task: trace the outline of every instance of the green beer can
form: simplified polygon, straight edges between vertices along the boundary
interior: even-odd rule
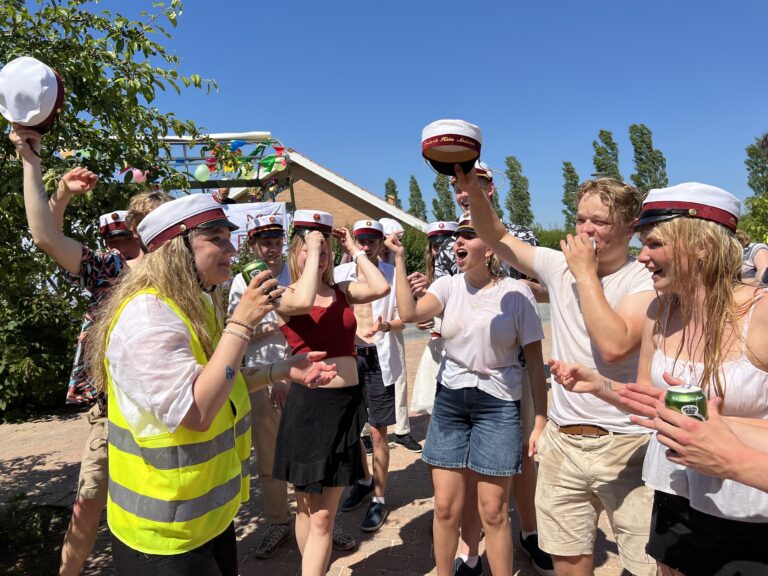
[[[685,386],[678,386],[670,387],[665,396],[665,406],[671,409],[679,412],[687,416],[703,421],[707,419],[707,399],[700,387],[683,385]]]
[[[252,278],[264,271],[268,271],[269,269],[268,265],[262,260],[256,260],[245,265],[241,272],[242,277],[245,281],[246,285],[249,285]],[[278,287],[277,286],[273,286],[267,291],[267,295]],[[279,299],[279,298],[273,299],[276,303]],[[270,275],[267,279],[271,279]]]

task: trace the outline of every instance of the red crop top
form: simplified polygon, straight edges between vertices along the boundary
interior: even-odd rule
[[[355,344],[356,320],[353,312],[348,303],[344,293],[334,284],[335,300],[329,307],[313,306],[309,314],[299,315],[290,317],[289,321],[280,327],[281,331],[292,350],[293,355],[311,351],[327,351],[327,358],[355,355]]]

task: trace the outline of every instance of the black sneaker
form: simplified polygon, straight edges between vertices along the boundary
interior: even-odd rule
[[[482,576],[483,572],[481,559],[479,557],[475,567],[471,568],[460,558],[456,558],[454,562],[453,573],[454,576]]]
[[[384,503],[376,502],[372,502],[367,511],[363,521],[360,526],[362,531],[369,532],[375,532],[383,525],[388,515],[388,511]]]
[[[366,454],[370,454],[369,455],[373,453],[373,448],[371,438],[370,436],[362,436],[361,439],[363,444],[365,448]]]
[[[348,497],[341,503],[340,510],[343,512],[349,512],[359,507],[365,499],[367,497],[373,493],[374,487],[373,481],[371,484],[367,485],[359,483],[355,483],[350,492]]]
[[[265,559],[269,558],[275,554],[279,548],[291,535],[291,528],[290,524],[270,524],[254,550],[253,554],[256,558]]]
[[[553,562],[550,555],[539,548],[538,543],[538,536],[534,533],[523,539],[521,532],[520,537],[521,550],[529,557],[533,568],[536,573],[542,576],[554,576]]]
[[[395,438],[394,442],[402,446],[408,450],[412,452],[418,453],[422,451],[422,446],[417,442],[413,438],[409,433],[400,435],[395,433]]]
[[[340,551],[349,551],[354,549],[357,545],[357,541],[342,528],[338,523],[334,523],[332,538],[332,545],[335,550]]]

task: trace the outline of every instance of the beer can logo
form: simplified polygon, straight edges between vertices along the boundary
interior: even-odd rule
[[[684,415],[695,418],[699,420],[704,421],[705,419],[699,410],[698,406],[694,404],[695,405],[685,405],[681,406],[681,411]]]

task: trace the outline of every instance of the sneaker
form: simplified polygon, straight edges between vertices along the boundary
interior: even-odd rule
[[[342,502],[340,509],[343,512],[348,512],[357,508],[362,504],[366,497],[372,494],[374,489],[374,485],[372,481],[371,484],[367,485],[359,483],[355,483],[350,492],[348,497]]]
[[[413,438],[409,433],[400,435],[395,433],[395,438],[394,442],[402,446],[408,450],[412,452],[418,453],[422,451],[422,446],[417,442]]]
[[[378,530],[384,523],[388,515],[388,511],[384,503],[376,502],[372,502],[369,507],[361,524],[361,530],[368,532],[373,532]]]
[[[254,550],[253,554],[256,558],[265,559],[269,558],[275,554],[283,542],[289,538],[291,533],[291,528],[289,524],[270,524]]]
[[[474,568],[470,568],[461,558],[456,558],[454,562],[453,573],[454,576],[482,576],[483,572],[481,559],[478,559],[478,561]]]
[[[370,436],[363,436],[362,435],[361,440],[365,448],[366,454],[372,454],[373,450],[372,441]]]
[[[338,523],[334,523],[332,538],[332,545],[335,550],[340,551],[349,551],[354,549],[357,545],[357,541],[342,528]]]
[[[523,540],[521,532],[520,537],[521,550],[529,557],[533,568],[536,573],[542,576],[554,576],[553,562],[550,555],[539,548],[538,543],[538,538],[537,534],[532,534]]]

